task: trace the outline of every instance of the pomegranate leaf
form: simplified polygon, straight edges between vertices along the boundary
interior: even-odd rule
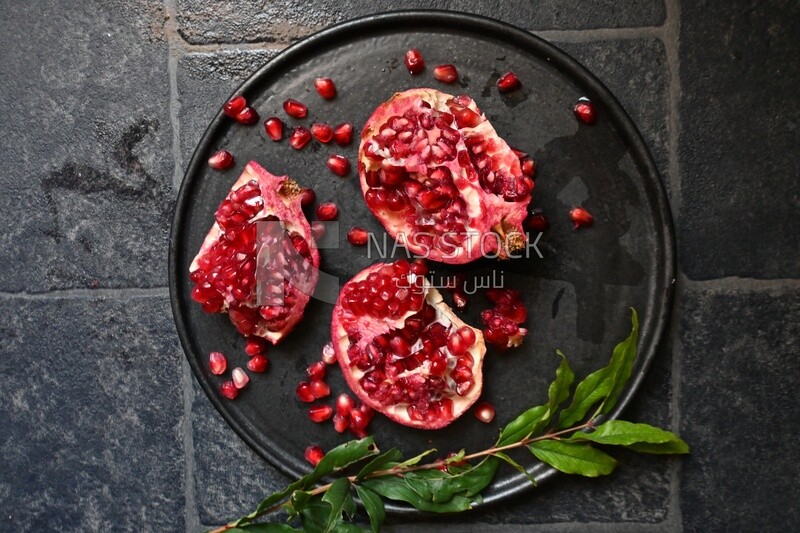
[[[475,499],[457,494],[445,502],[435,502],[423,499],[407,482],[404,478],[391,476],[392,477],[377,477],[364,481],[362,485],[387,499],[405,502],[422,511],[443,513],[464,511],[471,508]]]
[[[533,486],[537,485],[535,478],[522,466],[509,456],[502,452],[496,452],[494,455],[498,457],[517,470],[527,477]]]
[[[361,460],[377,455],[380,451],[374,446],[374,437],[368,437],[355,441],[350,441],[340,445],[327,452],[323,458],[312,472],[304,478],[311,484],[315,483],[325,476],[341,470]]]
[[[488,457],[476,466],[472,466],[453,473],[436,469],[420,470],[407,473],[406,477],[426,479],[434,501],[441,502],[447,501],[455,495],[460,494],[469,498],[477,496],[492,480],[499,464],[498,458]]]
[[[340,531],[338,525],[342,523],[343,513],[351,518],[355,515],[356,509],[356,505],[351,494],[351,484],[348,478],[339,478],[332,484],[322,497],[322,501],[331,506],[324,531]]]
[[[303,530],[294,528],[287,524],[279,523],[254,523],[252,524],[248,524],[232,528],[225,530],[229,533],[289,533],[302,532]]]
[[[397,448],[393,448],[388,451],[374,458],[363,467],[356,476],[357,481],[376,471],[394,467],[402,460],[402,453]]]
[[[616,466],[617,462],[614,458],[597,449],[593,448],[589,445],[555,440],[541,440],[532,443],[528,446],[531,451],[538,459],[560,471],[569,474],[576,474],[591,477],[610,474]]]
[[[499,447],[508,445],[523,440],[531,434],[534,428],[548,413],[548,405],[540,405],[527,410],[513,420],[502,429],[496,445]]]
[[[610,412],[616,404],[618,398],[631,376],[633,365],[637,356],[639,329],[638,316],[636,310],[631,307],[631,315],[632,329],[629,336],[615,347],[609,367],[611,370],[611,384],[609,392],[598,411],[598,414],[605,414]]]
[[[591,441],[599,444],[635,447],[642,445],[638,451],[646,453],[688,453],[688,445],[681,439],[671,432],[667,431],[642,423],[635,423],[619,420],[610,420],[598,426],[591,433],[575,433],[567,440],[576,441]]]
[[[367,513],[373,533],[378,533],[381,528],[385,518],[385,508],[383,502],[378,494],[367,488],[359,485],[355,485],[356,492],[362,503]]]

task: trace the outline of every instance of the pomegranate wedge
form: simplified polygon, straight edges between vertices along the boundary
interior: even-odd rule
[[[195,284],[191,296],[208,313],[221,312],[226,313],[242,335],[262,337],[276,344],[290,332],[300,320],[317,282],[320,258],[309,224],[301,209],[303,189],[286,176],[274,176],[254,162],[250,162],[215,212],[215,220],[190,268],[190,280]]]

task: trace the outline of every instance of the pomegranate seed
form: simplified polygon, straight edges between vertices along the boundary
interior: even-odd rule
[[[327,161],[326,166],[335,174],[342,177],[346,176],[350,171],[350,161],[344,156],[335,154],[331,155]]]
[[[423,58],[421,54],[418,49],[414,48],[415,49],[408,50],[405,55],[405,64],[408,70],[412,74],[418,74],[422,72],[425,67],[425,63]]]
[[[301,194],[301,206],[305,208],[310,206],[314,202],[316,197],[315,192],[312,188],[304,188]]]
[[[321,380],[314,380],[309,383],[310,390],[312,394],[315,399],[319,399],[330,395],[330,388],[327,383]]]
[[[465,343],[463,338],[457,333],[459,332],[454,332],[448,337],[447,342],[447,348],[452,354],[457,356],[462,355],[468,351],[469,345]]]
[[[593,217],[588,211],[581,207],[576,207],[570,211],[569,215],[574,225],[574,229],[591,226],[593,223]]]
[[[340,415],[336,413],[333,417],[333,423],[335,431],[339,433],[343,433],[349,426],[350,422],[349,417]]]
[[[306,448],[304,455],[305,459],[313,466],[315,466],[321,461],[325,454],[324,450],[320,446],[314,445]]]
[[[475,332],[472,328],[467,326],[463,326],[456,331],[459,335],[468,346],[471,346],[475,342],[476,338]]]
[[[528,154],[525,152],[516,148],[510,147],[513,153],[517,156],[520,161],[528,157]]]
[[[220,150],[214,154],[208,159],[208,163],[211,168],[217,170],[224,170],[230,168],[234,163],[234,157],[229,151],[225,150]]]
[[[466,296],[460,292],[455,292],[453,295],[454,302],[457,308],[462,309],[466,307],[468,303]]]
[[[234,97],[224,104],[223,109],[223,113],[229,117],[235,119],[237,116],[247,105],[246,99],[240,95]]]
[[[456,81],[458,77],[457,69],[454,65],[450,64],[446,64],[444,65],[440,65],[435,67],[433,71],[433,75],[435,79],[444,83],[452,83]]]
[[[236,115],[235,120],[241,124],[246,125],[253,125],[258,121],[259,117],[257,112],[251,107],[245,107]]]
[[[368,232],[362,228],[354,226],[355,227],[351,228],[347,235],[347,239],[352,245],[357,246],[363,246],[367,244],[368,238]]]
[[[521,83],[519,79],[514,72],[510,71],[502,75],[498,80],[496,84],[498,89],[501,93],[507,93],[518,89],[521,87]]]
[[[595,110],[593,104],[589,99],[584,97],[577,102],[573,109],[576,118],[585,124],[589,125],[594,123],[596,118]]]
[[[263,355],[259,354],[254,356],[249,360],[247,364],[247,368],[253,372],[258,373],[263,373],[267,370],[268,366],[268,359]]]
[[[309,403],[314,401],[314,396],[309,383],[307,382],[301,382],[296,389],[296,395],[299,400],[303,402]]]
[[[337,361],[336,356],[332,343],[328,342],[323,348],[322,353],[322,360],[327,364],[333,364]]]
[[[223,374],[227,367],[227,360],[225,356],[221,352],[213,351],[209,353],[209,362],[210,370],[212,374],[219,375]]]
[[[523,175],[524,175],[530,178],[533,178],[536,172],[536,167],[535,163],[533,159],[527,158],[521,159],[521,168]]]
[[[467,107],[461,107],[461,108],[454,110],[454,117],[458,126],[461,127],[476,127],[481,121],[481,115]]]
[[[549,228],[549,218],[543,213],[539,212],[530,215],[525,221],[525,225],[528,229],[539,232],[543,232]]]
[[[322,361],[318,361],[308,366],[306,370],[307,374],[311,380],[324,380],[326,373],[326,364]]]
[[[331,78],[323,77],[319,77],[321,78],[316,78],[314,83],[316,91],[325,99],[333,99],[336,95],[336,88],[334,83]]]
[[[290,116],[296,118],[301,119],[306,117],[308,112],[308,108],[302,103],[296,100],[292,99],[287,99],[283,104],[283,108],[286,113]]]
[[[234,400],[238,395],[238,389],[235,385],[233,381],[227,380],[220,385],[220,392],[222,395],[230,400]]]
[[[428,268],[426,263],[424,259],[417,259],[411,264],[409,268],[410,272],[418,276],[424,276],[428,274]]]
[[[333,139],[335,143],[341,146],[346,146],[351,142],[353,127],[351,123],[346,122],[338,125],[334,127],[333,132]]]
[[[267,119],[264,123],[265,132],[269,136],[271,140],[276,141],[276,142],[282,140],[284,131],[284,125],[283,121],[279,118],[274,116]]]
[[[331,141],[333,137],[333,130],[328,124],[322,123],[314,123],[311,127],[311,131],[313,136],[319,141],[323,143],[327,143]]]
[[[488,424],[494,419],[495,415],[495,409],[491,403],[485,402],[479,402],[475,407],[474,413],[477,419],[484,423]]]
[[[236,367],[232,372],[232,376],[234,384],[237,389],[242,389],[247,385],[249,381],[249,377],[245,371],[240,367]]]
[[[335,220],[338,215],[338,208],[335,203],[330,202],[321,204],[317,207],[316,213],[317,217],[320,221],[328,221]]]
[[[320,423],[325,421],[329,419],[333,414],[333,408],[328,405],[316,405],[309,408],[308,414],[310,419],[316,423]]]
[[[352,397],[347,394],[342,394],[337,397],[336,402],[336,413],[341,416],[345,417],[350,415],[353,410],[355,406],[355,402]]]
[[[247,355],[251,357],[257,355],[265,353],[267,345],[265,340],[259,337],[251,337],[246,340],[245,347],[245,351]]]
[[[312,234],[315,240],[320,240],[324,236],[326,228],[324,223],[320,221],[313,221],[310,223],[311,227]]]
[[[292,147],[297,150],[300,150],[306,146],[311,139],[312,135],[310,131],[306,128],[301,126],[297,126],[290,137],[289,142]]]

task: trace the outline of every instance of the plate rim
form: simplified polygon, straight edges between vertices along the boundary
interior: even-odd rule
[[[640,346],[636,371],[608,419],[616,419],[636,394],[663,341],[672,318],[676,282],[677,258],[674,223],[665,185],[648,147],[636,125],[611,91],[583,65],[555,45],[529,31],[499,20],[481,15],[447,10],[430,10],[410,9],[371,14],[333,24],[288,46],[260,67],[239,85],[230,95],[248,95],[269,73],[342,33],[374,31],[382,26],[409,23],[460,29],[476,33],[486,32],[503,42],[544,58],[559,70],[567,71],[574,81],[587,88],[595,100],[603,101],[604,110],[620,128],[618,133],[635,155],[641,173],[652,184],[654,197],[649,201],[661,220],[654,220],[654,226],[661,232],[657,251],[663,254],[660,273],[654,277],[657,290],[663,288],[664,295],[653,304],[654,318],[645,318],[652,326],[652,337],[647,346]],[[204,160],[205,153],[210,139],[227,118],[220,109],[211,121],[196,146],[184,173],[177,196],[170,228],[168,262],[168,279],[171,309],[182,350],[196,380],[219,414],[241,439],[264,460],[284,474],[294,477],[300,473],[280,461],[280,450],[266,446],[249,433],[244,420],[239,420],[222,400],[211,382],[202,378],[203,372],[198,358],[190,355],[196,352],[185,323],[187,319],[182,311],[178,287],[185,277],[178,270],[180,253],[178,247],[185,220],[184,212],[191,206],[191,191]],[[520,472],[501,482],[501,487],[495,481],[486,488],[491,491],[476,508],[495,504],[535,488]],[[558,472],[538,462],[530,471],[537,483],[552,479]],[[387,512],[425,514],[410,507],[387,502]]]

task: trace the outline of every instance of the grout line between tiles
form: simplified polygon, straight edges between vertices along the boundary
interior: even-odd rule
[[[678,216],[681,204],[681,182],[679,152],[679,143],[681,130],[680,111],[681,86],[680,81],[679,49],[680,37],[680,9],[679,0],[666,0],[666,9],[667,15],[664,27],[664,37],[662,38],[665,48],[667,63],[669,70],[667,130],[668,134],[668,178],[671,204],[674,217]]]
[[[184,488],[185,492],[185,528],[188,533],[194,533],[201,530],[200,520],[196,497],[196,473],[193,433],[192,406],[194,395],[192,372],[185,358],[181,356],[182,362],[182,372],[181,379],[184,400],[183,404],[184,414],[181,426],[183,447],[185,458]]]
[[[176,195],[181,183],[183,174],[183,163],[181,150],[179,116],[180,112],[180,103],[177,85],[177,70],[179,39],[177,28],[177,7],[174,0],[164,0],[164,7],[168,15],[165,25],[165,34],[167,38],[168,50],[168,70],[170,89],[169,115],[172,128],[172,153],[174,164],[172,183]]]
[[[587,29],[583,30],[535,30],[529,29],[528,31],[546,40],[556,42],[581,43],[612,40],[622,40],[664,38],[664,26],[660,27],[618,28]]]
[[[61,289],[38,293],[16,292],[0,292],[0,300],[6,299],[39,300],[82,299],[114,298],[124,300],[134,298],[163,297],[169,296],[169,291],[167,287],[142,288],[131,288],[101,288],[93,289],[83,288]]]

